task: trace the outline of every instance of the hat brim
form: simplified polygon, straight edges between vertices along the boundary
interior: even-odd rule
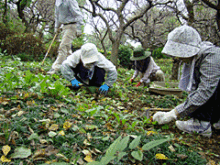
[[[132,57],[134,56],[130,57],[130,60],[134,61],[138,60],[142,60],[145,59],[151,55],[151,52],[145,52],[145,55],[140,57]]]
[[[170,40],[168,40],[165,45],[162,51],[162,53],[167,55],[170,56],[176,57],[187,58],[194,56],[200,51],[200,48],[190,45],[174,42]]]
[[[93,63],[97,61],[98,61],[98,57],[96,56],[91,57],[93,58],[83,58],[82,60],[83,64],[88,64]]]

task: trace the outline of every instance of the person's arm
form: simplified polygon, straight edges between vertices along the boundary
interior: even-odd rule
[[[150,78],[149,77],[153,70],[154,65],[152,64],[154,64],[153,61],[152,57],[150,57],[150,61],[148,67],[145,72],[144,75],[140,81],[141,83],[146,81]]]
[[[76,19],[78,24],[83,25],[83,16],[78,4],[79,3],[75,0],[70,0],[69,3],[70,3],[69,8],[70,11],[73,17],[75,17],[75,19]]]
[[[55,25],[54,29],[55,33],[57,32],[61,24],[60,24],[58,16],[59,16],[59,12],[57,7],[55,4]]]
[[[73,55],[68,56],[66,60],[62,63],[61,68],[61,72],[65,79],[69,81],[71,81],[75,79],[75,74],[71,68],[75,68],[80,61],[80,50],[77,51],[72,54]]]
[[[97,62],[97,66],[104,69],[107,75],[105,82],[105,84],[109,86],[110,87],[112,87],[114,82],[116,81],[117,77],[117,72],[116,68],[113,64],[112,62],[107,59],[101,54],[99,56],[99,61]]]
[[[188,115],[193,112],[199,107],[201,106],[208,101],[208,99],[212,96],[216,89],[216,88],[218,85],[220,77],[220,67],[219,62],[220,64],[220,59],[219,54],[212,54],[210,53],[203,61],[201,65],[200,70],[201,75],[200,78],[200,82],[197,89],[189,94],[185,102],[179,105],[175,108],[177,111],[180,117],[184,117],[184,116]]]

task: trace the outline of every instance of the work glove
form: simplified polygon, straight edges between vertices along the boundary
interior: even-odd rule
[[[153,115],[153,121],[157,121],[159,125],[166,124],[172,121],[177,119],[177,114],[178,114],[176,110],[174,109],[168,112],[158,112]]]
[[[135,87],[139,87],[141,84],[141,82],[139,82],[139,83],[135,85]]]
[[[75,79],[71,81],[71,83],[73,87],[73,88],[78,89],[79,88],[79,84],[80,82],[76,79]]]
[[[102,94],[106,95],[108,92],[109,86],[105,84],[103,85],[99,88],[100,94]]]
[[[131,77],[130,82],[133,83],[134,79],[132,78]]]

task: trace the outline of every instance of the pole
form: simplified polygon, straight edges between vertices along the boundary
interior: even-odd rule
[[[47,52],[46,53],[44,58],[42,62],[42,67],[43,65],[45,60],[52,46],[53,42],[54,42],[56,37],[58,33],[56,33],[49,47]]]

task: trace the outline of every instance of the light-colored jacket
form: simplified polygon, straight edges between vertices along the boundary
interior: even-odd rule
[[[160,67],[158,66],[157,65],[154,61],[152,57],[150,57],[150,61],[148,67],[145,72],[143,76],[140,81],[141,83],[144,82],[150,82],[149,75],[150,77],[151,73],[153,73],[157,71],[158,70],[160,70]],[[140,71],[136,70],[135,71],[132,78],[134,79],[138,76]],[[135,60],[135,65],[137,65],[136,62]]]
[[[77,26],[83,25],[83,16],[78,5],[77,1],[75,0],[56,0],[55,7],[55,29],[59,28],[62,25],[60,24],[77,23],[80,24]]]
[[[75,79],[75,74],[71,68],[75,68],[80,62],[81,60],[81,50],[76,50],[72,55],[68,56],[66,60],[62,63],[61,70],[61,71],[63,75],[66,80],[70,81],[74,79]],[[104,69],[107,75],[105,82],[108,86],[112,87],[113,83],[116,81],[117,77],[117,73],[116,68],[112,63],[112,62],[107,59],[100,53],[98,53],[98,61],[95,62],[95,66],[99,67],[100,68]]]
[[[214,93],[218,85],[220,78],[220,48],[213,45],[214,46],[206,48],[205,46],[201,47],[199,58],[196,61],[194,69],[194,74],[193,79],[192,90],[189,94],[185,102],[179,105],[175,108],[181,117],[187,116],[188,115],[207,102],[209,99]]]

